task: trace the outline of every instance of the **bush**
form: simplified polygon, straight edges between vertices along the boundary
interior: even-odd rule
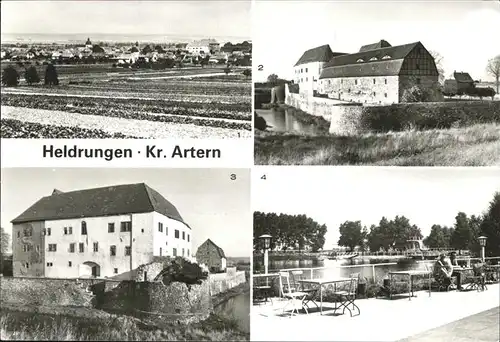
[[[30,66],[32,67],[27,68],[24,75],[26,82],[30,85],[34,83],[39,83],[40,81],[40,79],[37,70],[34,66]]]
[[[474,88],[469,88],[465,90],[465,94],[474,97],[478,97],[481,99],[484,97],[490,97],[493,99],[496,93],[494,89],[490,87],[472,87]]]
[[[402,102],[410,103],[419,102],[428,102],[432,100],[432,90],[431,90],[427,88],[423,88],[419,85],[415,85],[410,88],[404,90],[402,97]]]
[[[177,257],[173,259],[167,257],[163,262],[164,267],[162,273],[163,282],[166,286],[172,282],[182,282],[191,285],[195,284],[199,284],[208,277],[208,272],[204,271],[197,263],[193,263],[181,257]]]
[[[11,66],[9,66],[4,69],[2,76],[2,84],[6,86],[18,86],[20,77],[16,69]]]

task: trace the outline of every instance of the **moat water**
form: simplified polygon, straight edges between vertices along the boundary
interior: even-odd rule
[[[257,114],[265,119],[268,126],[271,126],[267,129],[270,131],[279,132],[293,132],[297,133],[318,134],[318,127],[313,124],[305,124],[297,120],[293,113],[293,109],[283,108],[275,108],[271,109],[256,109]]]
[[[250,310],[250,292],[246,292],[237,295],[228,299],[228,300],[223,302],[214,308],[214,312],[220,316],[228,318],[233,319],[237,322],[239,328],[243,331],[249,333],[250,331],[250,320],[249,316]]]

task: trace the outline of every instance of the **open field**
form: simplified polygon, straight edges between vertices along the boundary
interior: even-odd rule
[[[129,316],[110,314],[103,311],[93,309],[58,307],[42,307],[32,308],[7,304],[0,309],[0,340],[118,340],[154,340],[158,341],[173,340],[191,340],[240,341],[249,340],[249,335],[238,331],[236,322],[213,315],[205,321],[194,324],[183,325],[172,324],[161,327]]]
[[[500,124],[479,124],[468,127],[447,129],[417,130],[349,136],[330,135],[314,136],[302,134],[256,132],[255,139],[255,163],[259,165],[384,165],[411,166],[483,166],[500,165]]]
[[[2,128],[1,138],[72,138],[71,131],[92,128],[105,133],[94,133],[104,138],[119,134],[129,137],[146,138],[182,137],[189,138],[247,138],[251,136],[251,80],[240,73],[244,69],[235,69],[227,76],[221,68],[179,68],[156,71],[134,71],[101,65],[73,65],[71,66],[56,66],[60,81],[60,86],[29,86],[22,80],[18,87],[2,87]],[[133,131],[121,130],[122,126],[131,126],[132,122],[135,128]],[[64,133],[57,133],[57,126],[67,127]],[[36,132],[32,132],[32,126],[38,127]],[[159,126],[155,129],[151,129],[155,125]]]

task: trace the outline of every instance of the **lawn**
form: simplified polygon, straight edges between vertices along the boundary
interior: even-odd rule
[[[175,340],[184,341],[194,340],[199,341],[249,341],[249,335],[238,330],[236,322],[213,315],[203,322],[187,324],[164,324],[159,326],[143,322],[133,317],[121,315],[116,315],[93,309],[45,307],[30,308],[8,305],[0,308],[0,340],[53,340],[114,340],[171,341]]]
[[[255,131],[255,164],[260,165],[384,165],[407,166],[485,166],[500,165],[500,124],[475,124],[469,127],[445,129],[435,129],[419,131],[415,130],[399,132],[373,133],[356,136],[327,135],[315,136],[300,134],[265,132]]]

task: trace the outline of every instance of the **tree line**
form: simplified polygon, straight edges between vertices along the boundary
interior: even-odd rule
[[[20,73],[11,65],[6,67],[3,71],[1,79],[2,85],[10,87],[19,85],[20,77]],[[59,85],[57,70],[53,64],[48,64],[45,70],[44,81],[44,85]],[[40,83],[41,81],[37,68],[34,66],[25,67],[24,74],[24,78],[27,84],[30,85]],[[24,67],[23,63],[20,65]]]
[[[450,248],[460,250],[468,250],[477,253],[480,247],[478,237],[483,235],[487,237],[485,252],[487,256],[500,256],[500,192],[497,192],[484,214],[478,216],[474,215],[469,216],[463,212],[457,213],[454,224],[450,227],[434,224],[428,236],[423,239],[423,243],[430,248]],[[422,239],[423,236],[419,227],[410,223],[409,219],[403,216],[396,216],[392,221],[383,216],[378,225],[372,225],[369,230],[358,221],[346,221],[339,226],[340,237],[337,245],[347,247],[352,250],[357,247],[374,252],[404,248],[408,239]]]
[[[287,214],[265,213],[257,211],[254,214],[253,244],[256,251],[262,248],[259,237],[264,234],[268,234],[272,236],[271,243],[271,249],[279,248],[283,250],[292,249],[317,251],[323,248],[325,241],[325,234],[327,230],[326,225],[318,223],[311,218],[304,215],[293,215]]]

